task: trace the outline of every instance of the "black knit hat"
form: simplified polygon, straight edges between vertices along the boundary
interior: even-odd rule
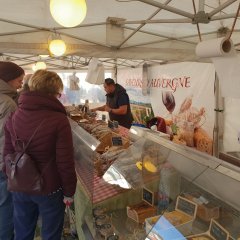
[[[108,85],[114,85],[115,83],[113,79],[111,78],[106,78],[105,80],[105,84]]]
[[[6,82],[13,80],[19,77],[24,74],[24,70],[19,66],[16,64],[12,62],[8,62],[0,61],[0,79]]]

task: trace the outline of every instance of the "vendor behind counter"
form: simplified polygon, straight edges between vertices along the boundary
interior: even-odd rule
[[[129,97],[127,93],[126,94],[126,89],[124,88],[119,84],[115,83],[113,79],[109,78],[106,78],[104,84],[104,88],[107,94],[106,95],[106,104],[100,107],[98,107],[91,110],[94,111],[106,111],[109,113],[109,117],[111,121],[118,121],[119,125],[120,125],[126,128],[130,129],[133,119],[131,111]]]

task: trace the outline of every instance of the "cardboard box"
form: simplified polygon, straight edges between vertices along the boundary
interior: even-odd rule
[[[158,230],[156,227],[156,231],[160,231],[163,235],[165,230],[166,231],[170,232],[176,229],[182,234],[185,236],[191,234],[192,226],[194,220],[196,216],[197,208],[197,204],[185,198],[178,196],[175,208],[175,210],[171,212],[166,212],[162,215],[156,216],[152,218],[149,218],[145,220],[146,226],[146,231],[147,233],[151,231],[151,230],[158,221],[164,221],[169,224],[162,226],[158,224]],[[163,219],[160,218],[165,218]]]
[[[146,220],[145,219],[153,216],[157,214],[157,209],[154,205],[154,193],[150,190],[146,188],[143,188],[142,191],[142,201],[141,203],[130,206],[127,206],[127,216],[136,222],[141,223],[142,223]]]
[[[189,236],[188,235],[187,240],[228,240],[230,236],[229,237],[229,232],[225,229],[217,222],[213,219],[211,219],[210,226],[208,231],[202,234],[200,234]]]
[[[213,206],[209,204],[205,205],[198,205],[198,207],[197,216],[204,221],[208,222],[212,219],[210,218],[218,219],[219,217],[219,206]]]
[[[218,219],[219,217],[219,213],[220,211],[219,206],[214,205],[213,203],[209,202],[206,205],[197,199],[201,199],[201,194],[197,193],[194,193],[190,194],[186,193],[185,195],[184,193],[184,197],[198,204],[197,217],[198,217],[202,220],[208,222],[210,222],[212,218],[214,219]]]

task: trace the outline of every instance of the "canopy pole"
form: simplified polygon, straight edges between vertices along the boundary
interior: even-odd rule
[[[117,62],[117,58],[115,58],[114,61],[115,64],[114,69],[114,77],[116,80],[116,84],[118,81],[117,76],[118,66]]]
[[[212,11],[209,13],[209,18],[213,17],[214,15],[220,12],[222,11],[220,10],[222,10],[230,5],[235,2],[237,1],[235,0],[228,0],[228,1],[216,8]]]
[[[198,12],[204,12],[204,8],[205,0],[199,0],[199,7]]]
[[[221,110],[219,108],[219,99],[220,95],[219,86],[219,81],[216,71],[215,73],[215,85],[214,89],[215,97],[215,121],[214,125],[213,140],[213,155],[218,158],[219,156],[219,114]]]
[[[123,44],[127,41],[134,35],[143,27],[145,26],[145,23],[143,23],[135,29],[121,44],[119,44],[118,48],[121,48]],[[150,20],[162,10],[160,7],[159,9],[154,12],[151,16],[146,19],[149,20]],[[167,0],[164,4],[166,5],[172,1],[173,0]]]
[[[194,15],[188,12],[172,7],[156,1],[152,0],[139,0],[137,1],[143,2],[150,5],[160,8],[182,16],[192,19],[194,18]]]

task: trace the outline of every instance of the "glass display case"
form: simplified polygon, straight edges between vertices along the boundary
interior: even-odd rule
[[[77,227],[79,239],[124,239],[129,240],[154,239],[199,239],[190,236],[207,232],[211,230],[210,226],[221,226],[222,232],[230,239],[238,239],[240,235],[240,169],[226,162],[190,148],[172,143],[159,134],[150,130],[146,130],[135,127],[131,129],[129,135],[134,142],[126,149],[119,150],[118,155],[112,151],[99,154],[96,150],[101,141],[92,136],[75,123],[72,123],[78,185],[75,196],[75,203]],[[100,175],[99,173],[96,158],[110,162]],[[215,239],[218,235],[209,235],[209,239]]]

